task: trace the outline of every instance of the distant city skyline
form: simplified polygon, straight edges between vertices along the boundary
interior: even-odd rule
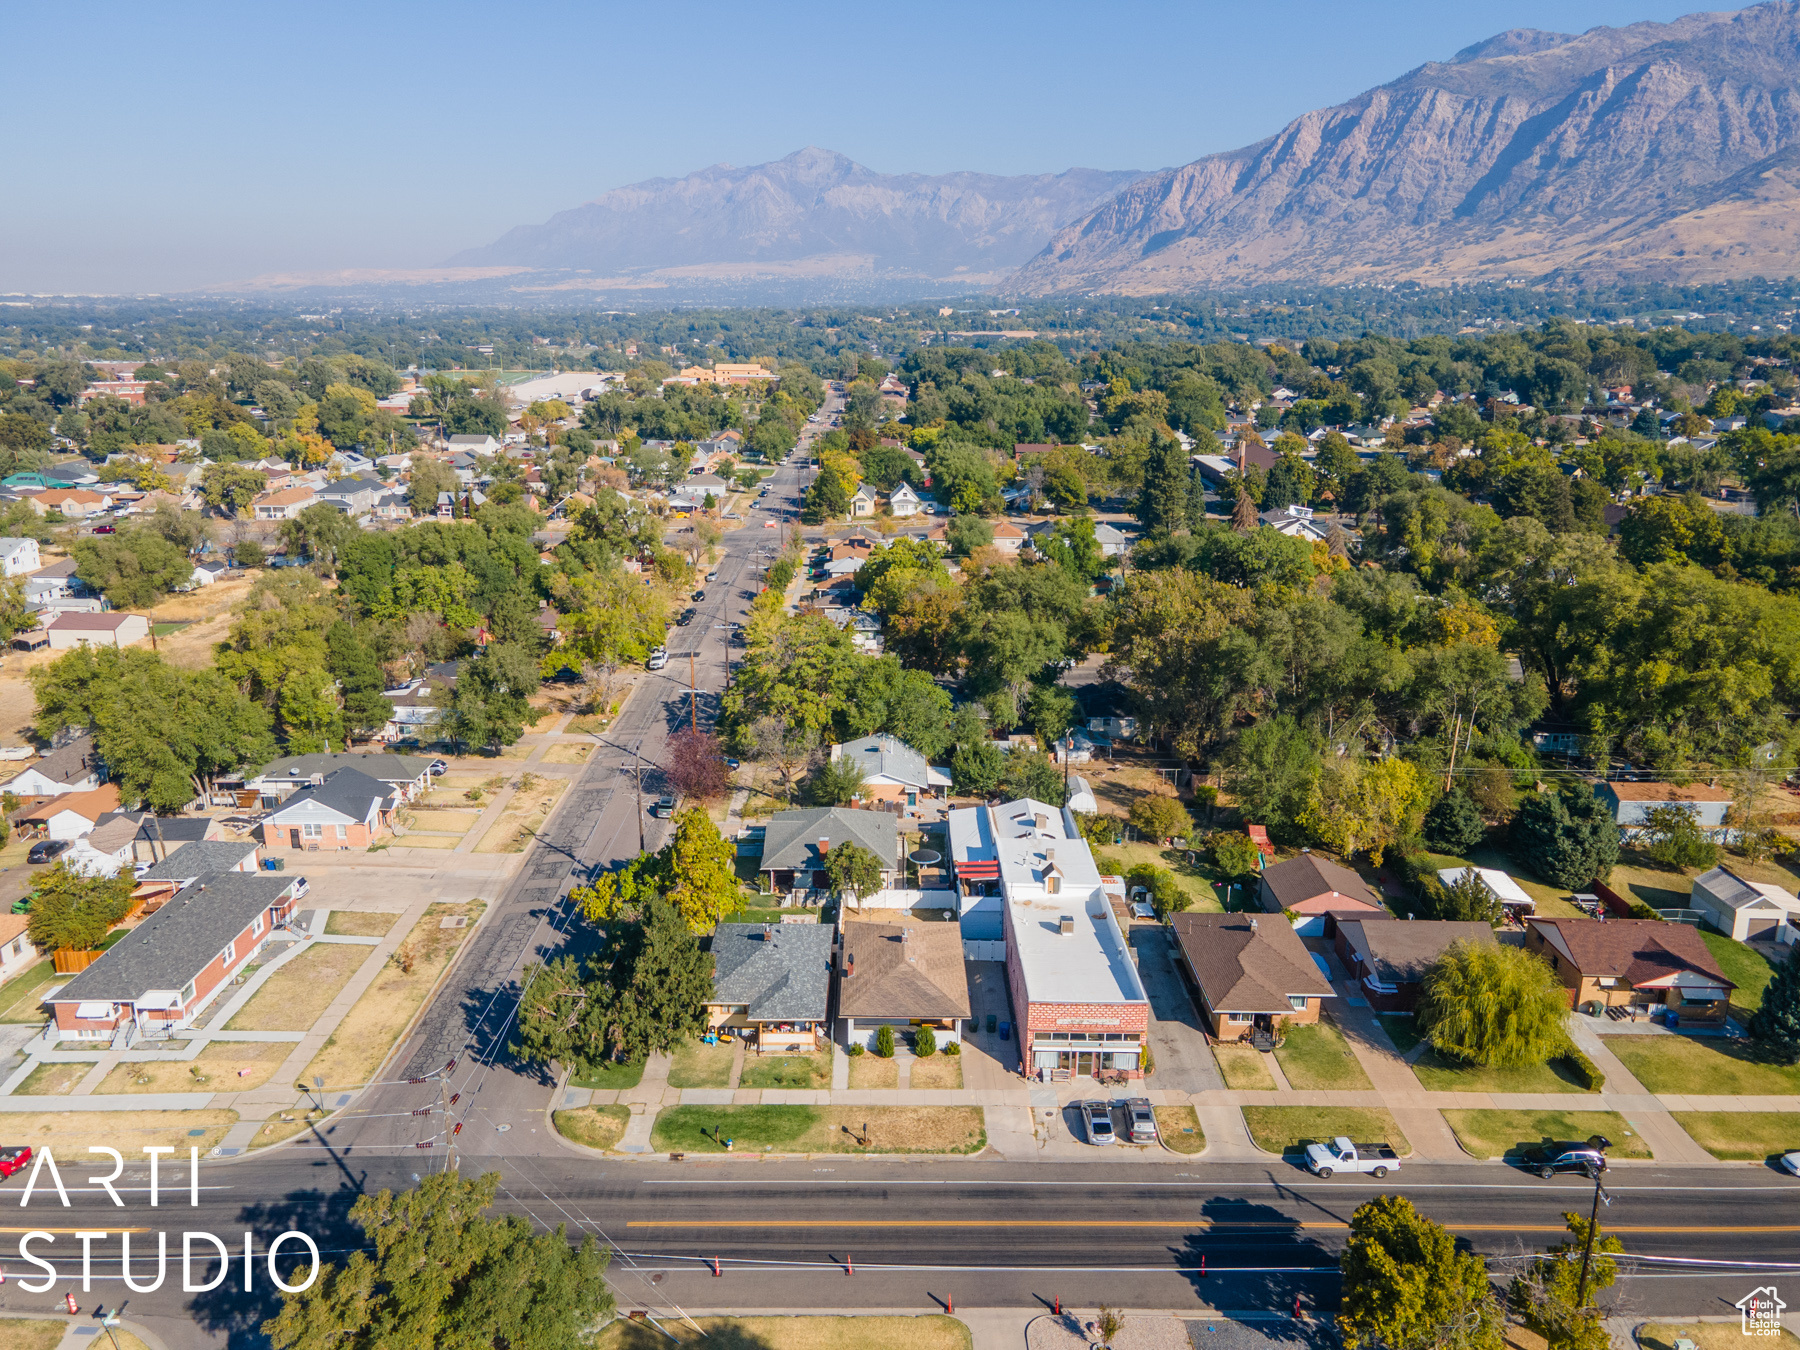
[[[1511,27],[1566,31],[1674,18],[1703,6],[1666,0],[1519,0],[1448,7],[1413,0],[1343,5],[1307,0],[1272,10],[1219,3],[1127,4],[1102,11],[1066,4],[927,5],[873,12],[807,2],[771,10],[690,5],[678,27],[649,7],[531,1],[500,9],[462,3],[269,7],[177,2],[159,8],[43,6],[15,11],[9,24],[14,132],[0,212],[0,292],[173,292],[281,272],[433,267],[455,252],[642,178],[679,177],[712,163],[762,163],[814,143],[884,172],[1034,174],[1072,168],[1162,168],[1260,139],[1307,109],[1330,105]]]

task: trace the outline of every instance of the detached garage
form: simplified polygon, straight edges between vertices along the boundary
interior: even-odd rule
[[[1800,898],[1776,885],[1746,881],[1728,868],[1720,865],[1695,879],[1690,904],[1712,927],[1738,941],[1771,941],[1791,944],[1800,932]]]

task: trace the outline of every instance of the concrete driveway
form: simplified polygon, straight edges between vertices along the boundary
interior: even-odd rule
[[[1176,967],[1172,932],[1162,925],[1133,924],[1127,937],[1136,954],[1138,970],[1151,1005],[1150,1040],[1156,1068],[1145,1082],[1146,1089],[1191,1093],[1224,1088],[1224,1084],[1184,978]]]

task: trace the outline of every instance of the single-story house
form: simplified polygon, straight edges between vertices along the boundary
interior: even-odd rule
[[[1698,824],[1706,831],[1715,832],[1722,829],[1733,798],[1730,790],[1697,785],[1682,786],[1670,783],[1635,782],[1609,782],[1597,783],[1594,794],[1611,809],[1622,832],[1630,835],[1642,829],[1652,809],[1667,806],[1682,806],[1692,811]]]
[[[860,1042],[872,1048],[879,1027],[893,1027],[897,1038],[903,1029],[930,1026],[940,1043],[962,1040],[963,1024],[971,1017],[971,1003],[960,928],[957,924],[908,920],[893,922],[848,919],[843,923],[838,970],[838,1041],[846,1046]]]
[[[205,877],[226,873],[255,873],[260,870],[260,848],[254,841],[214,839],[184,843],[138,875],[133,897],[152,911],[186,887]]]
[[[103,770],[92,735],[83,734],[38,759],[3,786],[20,798],[52,797],[71,792],[87,792],[99,787],[103,777]]]
[[[1138,721],[1132,709],[1131,697],[1124,685],[1115,680],[1079,687],[1074,692],[1088,731],[1115,741],[1135,739]]]
[[[53,650],[67,650],[82,646],[99,646],[122,647],[149,636],[149,620],[142,614],[115,612],[101,613],[62,612],[44,624],[44,628]]]
[[[776,812],[765,828],[763,854],[759,867],[764,892],[782,893],[799,890],[829,891],[830,885],[825,858],[832,847],[853,841],[873,853],[882,863],[881,889],[892,888],[901,874],[900,839],[897,816],[884,812],[832,807]]]
[[[1286,1026],[1315,1024],[1319,1019],[1322,998],[1335,997],[1331,983],[1312,958],[1295,929],[1280,918],[1266,915],[1184,912],[1169,915],[1181,964],[1198,991],[1202,1016],[1210,1035],[1218,1041],[1277,1040]]]
[[[28,538],[7,537],[0,539],[0,577],[9,578],[36,571],[41,565],[38,540]]]
[[[948,769],[928,765],[923,755],[891,735],[883,733],[832,746],[830,753],[831,762],[853,762],[862,770],[862,781],[855,795],[855,802],[903,803],[907,807],[916,807],[921,799],[942,798],[952,783]]]
[[[80,562],[73,558],[66,558],[40,567],[24,579],[25,599],[28,607],[41,608],[53,601],[92,595],[92,588],[77,575]]]
[[[709,1028],[729,1031],[754,1043],[757,1054],[810,1054],[822,1047],[828,1018],[834,929],[818,923],[772,924],[719,923],[710,941],[714,964],[712,997],[707,1002]]]
[[[298,850],[367,848],[389,824],[400,799],[390,786],[352,768],[339,768],[317,785],[309,785],[295,792],[261,821],[262,843],[271,848],[283,845]]]
[[[1440,869],[1437,874],[1440,883],[1447,888],[1470,874],[1474,875],[1509,914],[1516,916],[1528,915],[1535,911],[1535,900],[1506,873],[1497,869],[1472,867]]]
[[[491,436],[484,434],[454,434],[447,439],[448,447],[454,452],[490,456],[500,452],[502,445]]]
[[[26,498],[38,515],[46,515],[52,511],[60,512],[64,517],[73,519],[86,517],[111,510],[115,499],[111,495],[93,491],[86,488],[62,487],[38,492]]]
[[[18,825],[40,827],[46,838],[53,840],[75,840],[92,831],[106,814],[119,811],[120,801],[117,785],[108,783],[92,790],[66,793],[49,799],[18,814],[15,818]]]
[[[1718,931],[1740,942],[1757,939],[1793,944],[1800,935],[1800,899],[1791,892],[1770,883],[1753,883],[1745,880],[1722,864],[1695,878],[1689,905]]]
[[[220,819],[201,816],[182,816],[160,817],[149,811],[120,812],[119,817],[131,819],[136,828],[132,855],[133,863],[158,863],[169,857],[172,852],[189,843],[223,839],[224,827]],[[107,824],[109,818],[102,818],[101,825]]]
[[[1352,870],[1307,851],[1298,857],[1265,868],[1260,875],[1257,901],[1264,912],[1288,915],[1300,936],[1328,936],[1331,916],[1358,917],[1366,913],[1387,913],[1376,893]]]
[[[295,518],[307,507],[313,505],[319,498],[311,486],[299,485],[272,492],[253,503],[254,518],[258,520],[283,520]]]
[[[340,769],[352,769],[390,787],[401,801],[411,801],[425,792],[431,783],[432,758],[385,753],[357,754],[342,752],[325,752],[281,757],[246,775],[245,787],[262,795],[264,806],[273,807],[304,786],[321,784]],[[444,680],[453,685],[455,677],[453,663],[441,663],[452,667],[447,677],[439,673],[440,666],[427,671],[427,680]]]
[[[1022,529],[1006,520],[1000,520],[994,525],[993,536],[993,547],[1005,553],[1016,554],[1020,552],[1028,537]]]
[[[136,823],[122,813],[97,824],[93,829],[76,840],[73,847],[64,854],[62,860],[70,870],[88,877],[115,877],[122,871],[131,869],[133,846],[137,830]]]
[[[1585,1008],[1593,1004],[1634,1008],[1669,1008],[1681,1023],[1718,1024],[1726,1020],[1733,982],[1727,978],[1693,926],[1657,920],[1536,917],[1526,920],[1526,947],[1548,960],[1569,992],[1571,1007]]]
[[[1387,916],[1367,919],[1339,919],[1334,948],[1372,1008],[1379,1012],[1411,1012],[1416,1008],[1420,983],[1425,972],[1454,941],[1497,943],[1492,927],[1484,923],[1459,921],[1402,921]]]
[[[58,1033],[62,1039],[110,1040],[123,1028],[129,1045],[147,1035],[162,1035],[188,1025],[235,973],[251,962],[272,934],[292,913],[302,879],[291,875],[228,873],[211,875],[188,886],[48,998]]]
[[[29,922],[28,915],[0,914],[0,982],[9,979],[38,960],[39,953],[26,934]]]

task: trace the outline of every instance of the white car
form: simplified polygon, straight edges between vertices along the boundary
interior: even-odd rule
[[[295,878],[292,889],[292,898],[296,900],[303,899],[308,893],[310,889],[308,879],[303,876]]]
[[[1117,1141],[1111,1111],[1111,1102],[1103,1100],[1088,1100],[1080,1103],[1080,1111],[1088,1143],[1100,1146],[1112,1145]]]
[[[667,652],[659,649],[651,654],[647,662],[647,669],[651,671],[658,671],[663,669],[668,665],[669,659]]]
[[[1139,919],[1151,920],[1156,917],[1154,906],[1147,900],[1140,899],[1133,902],[1131,908],[1132,917]]]
[[[1780,1160],[1780,1164],[1783,1168],[1796,1176],[1800,1176],[1800,1149],[1783,1154]]]

